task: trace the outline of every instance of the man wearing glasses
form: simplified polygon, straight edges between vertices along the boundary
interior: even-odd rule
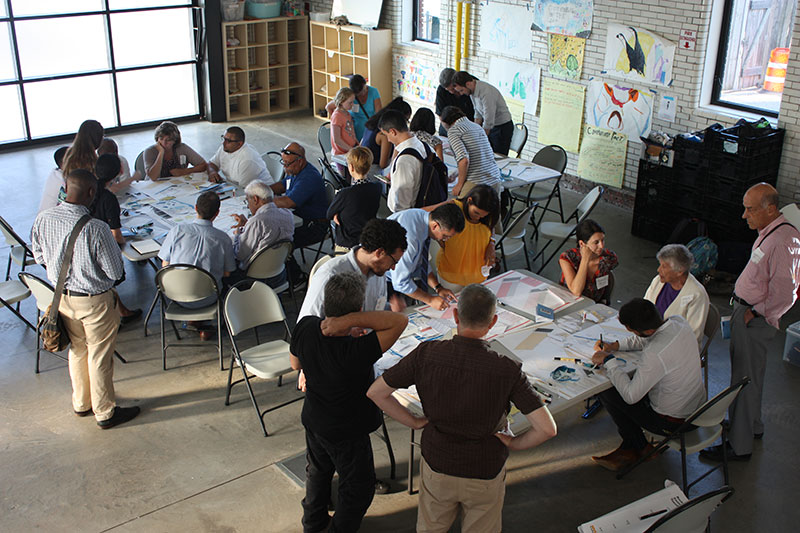
[[[306,160],[304,147],[293,141],[281,150],[281,161],[286,173],[284,179],[270,186],[275,194],[274,202],[277,207],[285,208],[294,210],[294,214],[302,219],[302,225],[295,229],[294,242],[295,248],[305,247],[323,240],[327,234],[329,227],[327,216],[328,203],[323,180],[318,170]],[[297,272],[289,272],[294,276]]]
[[[403,296],[428,304],[435,309],[443,310],[456,301],[453,292],[443,287],[439,282],[434,269],[429,269],[429,246],[431,238],[442,243],[464,230],[465,220],[461,209],[451,202],[438,207],[431,212],[421,209],[407,209],[393,214],[388,219],[398,221],[406,230],[408,245],[406,252],[399,261],[394,270],[387,271],[385,275],[391,286],[390,304],[392,311],[399,312],[405,308],[407,302]],[[433,296],[428,293],[427,287],[432,288],[437,295]]]
[[[222,138],[222,145],[208,163],[208,171],[209,181],[220,182],[223,178],[220,172],[224,175],[225,180],[239,187],[244,187],[252,181],[258,179],[270,184],[274,181],[267,170],[266,165],[257,151],[250,145],[245,142],[245,133],[241,128],[234,126],[227,129]]]

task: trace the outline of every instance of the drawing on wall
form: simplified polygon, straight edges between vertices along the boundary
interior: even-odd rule
[[[540,86],[540,67],[524,62],[509,60],[497,57],[490,57],[487,81],[499,89],[508,103],[514,122],[522,122],[522,111],[535,116],[538,101]]]
[[[609,75],[639,82],[670,86],[673,80],[672,72],[676,45],[654,33],[640,28],[636,28],[615,23],[608,23],[608,29],[604,65],[604,71]]]
[[[577,37],[554,34],[548,34],[549,66],[549,71],[552,75],[566,78],[572,80],[579,80],[582,69],[585,46],[585,39]]]
[[[653,95],[634,88],[619,86],[592,79],[587,88],[585,122],[592,126],[626,134],[630,138],[646,137],[649,133],[652,125],[652,118],[654,103]]]
[[[589,36],[591,32],[593,11],[593,0],[537,0],[534,4],[534,20],[530,30],[542,31],[585,38]]]
[[[435,66],[427,64],[418,59],[402,55],[394,55],[396,70],[398,76],[395,80],[399,94],[405,98],[414,100],[431,105],[435,103],[436,91],[439,83],[438,80],[439,71]]]
[[[533,17],[532,12],[525,6],[513,6],[496,2],[491,2],[486,5],[481,5],[480,22],[480,46],[483,52],[493,52],[529,60],[531,51],[531,35],[530,28]]]
[[[542,97],[538,133],[538,141],[543,144],[555,144],[561,146],[564,150],[577,153],[581,134],[585,89],[583,85],[546,77],[542,82]]]

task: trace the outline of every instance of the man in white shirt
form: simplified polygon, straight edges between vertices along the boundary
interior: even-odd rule
[[[270,184],[274,181],[267,170],[266,165],[257,151],[250,145],[245,142],[245,133],[241,128],[234,126],[227,129],[222,138],[222,145],[208,163],[208,173],[210,181],[219,182],[223,179],[220,172],[224,175],[225,180],[243,188],[250,182],[257,179]]]
[[[514,126],[510,112],[503,96],[497,88],[476,78],[465,71],[458,71],[453,78],[456,92],[462,95],[470,95],[475,111],[475,122],[483,127],[488,137],[494,152],[499,154],[508,155],[513,134]]]
[[[402,154],[406,149],[417,151],[421,159],[426,157],[426,151],[422,141],[410,133],[406,118],[401,112],[392,110],[384,113],[379,122],[379,128],[395,147],[397,155],[391,165],[391,185],[387,198],[387,205],[393,213],[415,207],[421,181],[422,161],[412,154]]]
[[[676,429],[705,401],[706,395],[702,379],[697,340],[690,325],[681,316],[672,316],[664,320],[652,302],[637,297],[625,304],[619,311],[619,321],[635,335],[613,342],[597,342],[592,363],[603,366],[614,387],[598,395],[617,426],[623,441],[618,449],[606,455],[592,458],[598,464],[611,471],[619,471],[647,453],[650,447],[641,429],[664,436]],[[624,370],[625,363],[612,352],[642,350],[641,361],[632,378]]]

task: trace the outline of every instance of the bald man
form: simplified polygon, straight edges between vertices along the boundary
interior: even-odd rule
[[[754,439],[762,438],[764,430],[761,414],[762,395],[768,345],[778,329],[780,317],[794,304],[800,278],[800,232],[785,219],[778,208],[779,197],[775,188],[764,182],[749,188],[743,197],[744,218],[751,229],[757,230],[758,234],[752,248],[750,260],[736,282],[732,299],[734,307],[731,322],[730,356],[731,362],[731,384],[736,383],[746,376],[751,378],[751,383],[743,388],[728,411],[731,424],[728,442],[702,451],[701,456],[707,459],[722,461],[724,445],[728,447],[727,454],[729,460],[750,460]]]
[[[281,152],[281,160],[286,174],[283,180],[270,186],[275,194],[274,202],[277,207],[292,209],[295,215],[303,219],[302,226],[295,228],[294,241],[295,247],[302,247],[319,242],[324,238],[329,227],[329,222],[326,217],[328,204],[322,177],[319,171],[306,160],[304,148],[296,142],[291,142]]]
[[[274,180],[266,169],[266,165],[257,151],[245,141],[245,132],[239,127],[233,126],[228,128],[222,136],[222,143],[216,153],[208,162],[208,172],[209,180],[215,182],[221,182],[224,174],[225,180],[244,189],[252,180],[260,180],[270,184]]]

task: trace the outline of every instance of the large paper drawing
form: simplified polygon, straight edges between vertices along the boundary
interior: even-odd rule
[[[498,88],[508,103],[513,117],[516,113],[511,109],[516,109],[519,113],[523,111],[534,116],[537,107],[540,83],[540,67],[525,62],[515,61],[491,56],[489,64],[488,82]],[[515,122],[521,122],[521,117],[514,117]]]
[[[523,6],[514,6],[497,2],[490,2],[486,5],[481,6],[480,45],[482,52],[493,52],[529,60],[531,49],[531,25],[533,18],[532,11]]]
[[[611,131],[585,124],[580,149],[578,164],[578,175],[582,178],[595,182],[621,188],[623,181],[625,164],[627,153],[627,143],[628,137],[624,134]]]
[[[549,34],[548,39],[549,61],[549,71],[552,75],[566,78],[572,80],[579,80],[582,68],[585,46],[585,39],[577,37],[553,34]]]
[[[586,38],[591,34],[593,6],[593,0],[537,0],[534,4],[534,21],[531,29],[541,31]]]
[[[435,103],[436,91],[438,87],[438,79],[439,71],[435,66],[427,64],[421,60],[402,55],[395,55],[395,62],[398,76],[395,80],[399,94],[405,98],[414,100],[431,105]]]
[[[586,111],[585,122],[593,126],[626,134],[630,138],[646,137],[649,133],[652,125],[652,117],[654,102],[653,95],[633,88],[618,86],[600,81],[594,80],[589,82],[586,99]]]
[[[545,77],[542,83],[542,98],[539,123],[538,141],[543,144],[556,144],[573,153],[578,153],[582,122],[585,86]]]
[[[640,82],[669,86],[674,78],[672,72],[676,45],[669,41],[650,31],[614,23],[609,23],[604,64],[604,70],[609,75]]]

